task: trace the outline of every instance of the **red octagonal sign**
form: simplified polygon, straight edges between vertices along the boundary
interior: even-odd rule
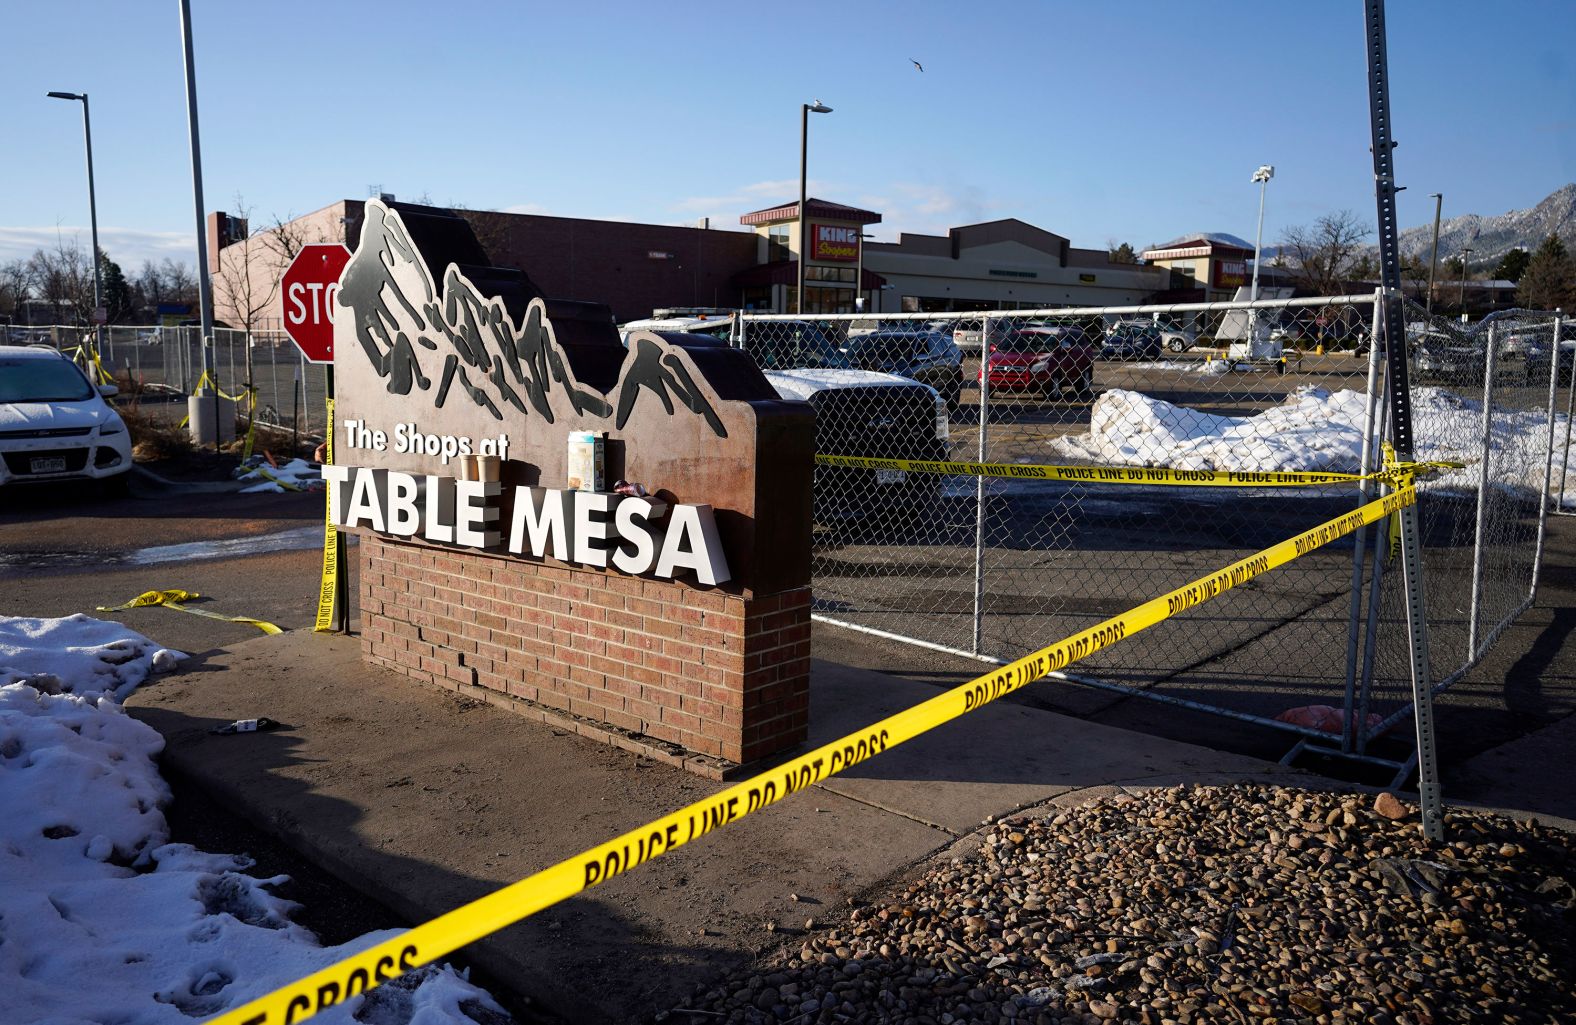
[[[309,244],[300,250],[284,273],[281,283],[285,330],[309,362],[332,364],[333,360],[333,315],[340,277],[350,257],[350,251],[342,244]]]

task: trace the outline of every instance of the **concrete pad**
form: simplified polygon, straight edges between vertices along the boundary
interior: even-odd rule
[[[1486,807],[1521,817],[1532,817],[1545,824],[1576,832],[1576,793],[1570,782],[1576,774],[1576,714],[1545,728],[1474,757],[1451,771],[1445,789],[1449,802]]]
[[[418,923],[720,788],[689,774],[364,665],[355,639],[294,633],[245,642],[135,693],[129,711],[167,737],[166,769],[183,773],[344,880]],[[738,966],[816,916],[825,919],[849,897],[901,872],[954,839],[943,831],[824,791],[809,791],[466,949],[465,956],[569,1020],[623,1021],[681,1001],[696,983]],[[215,737],[207,731],[227,721],[261,714],[287,724],[280,732]]]
[[[1206,773],[1258,780],[1300,776],[1276,764],[1068,718],[1063,715],[1010,702],[995,702],[822,783],[820,787],[956,834],[968,833],[990,816],[1000,816],[1082,788],[1125,781],[1163,784],[1196,780]],[[812,666],[811,745],[820,744],[936,695],[936,688],[929,684],[814,659]]]

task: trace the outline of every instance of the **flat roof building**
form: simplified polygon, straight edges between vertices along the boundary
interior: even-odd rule
[[[384,199],[404,216],[437,229],[463,221],[475,238],[459,248],[477,262],[466,271],[485,291],[483,276],[507,275],[511,294],[600,302],[610,307],[619,322],[646,317],[661,307],[743,308],[771,312],[797,312],[798,202],[790,202],[742,215],[743,231],[443,208]],[[897,242],[870,242],[864,229],[882,221],[881,213],[811,198],[807,202],[806,313],[907,312],[1136,304],[1169,286],[1170,268],[1111,262],[1105,250],[1073,248],[1068,239],[1013,218],[951,228],[945,236],[902,232]],[[238,329],[277,330],[282,323],[283,303],[276,284],[294,252],[309,242],[341,242],[353,249],[358,244],[364,201],[344,199],[277,227],[248,235],[245,224],[220,211],[207,218],[216,319]]]

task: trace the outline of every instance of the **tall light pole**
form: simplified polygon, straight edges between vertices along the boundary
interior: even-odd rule
[[[807,188],[807,148],[808,114],[814,112],[823,114],[832,112],[832,108],[823,104],[817,99],[814,104],[801,104],[801,139],[800,190],[798,210],[798,242],[796,312],[800,315],[804,314],[805,270],[808,253],[806,242],[807,237],[806,218]]]
[[[96,200],[91,142],[91,133],[88,95],[57,91],[49,91],[47,97],[73,101],[81,101],[82,105],[90,211],[90,222],[94,283],[95,350],[103,350],[103,325],[97,312],[103,308],[102,293],[102,284],[96,214]]]
[[[855,290],[855,312],[863,312],[864,295],[863,282],[863,251],[865,239],[874,238],[873,234],[864,233],[861,229],[858,236]]]
[[[1429,195],[1436,200],[1436,210],[1433,225],[1427,301],[1425,305],[1427,313],[1431,315],[1435,286],[1435,276],[1437,264],[1438,243],[1442,205],[1442,192]]]
[[[1266,192],[1268,182],[1274,177],[1274,167],[1268,164],[1259,166],[1250,180],[1261,185],[1261,193],[1255,244],[1255,255],[1250,297],[1250,302],[1257,303],[1259,294],[1259,270],[1261,261],[1260,256]],[[1249,344],[1250,348],[1257,340],[1257,326],[1258,312],[1255,306],[1250,312],[1250,331]],[[1206,299],[1208,285],[1206,280]]]
[[[190,154],[192,172],[198,260],[197,274],[199,295],[200,345],[204,374],[209,371],[209,347],[212,334],[212,297],[208,258],[201,166],[199,126],[196,94],[194,61],[189,0],[179,0],[179,14],[181,23],[188,115]],[[216,351],[212,386],[214,394],[215,449],[220,448],[219,406]]]
[[[1458,305],[1461,313],[1465,317],[1464,293],[1468,269],[1467,257],[1474,251],[1471,247],[1464,247],[1461,254],[1461,279],[1459,285]]]

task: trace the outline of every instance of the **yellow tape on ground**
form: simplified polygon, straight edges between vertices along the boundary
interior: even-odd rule
[[[114,612],[133,608],[158,606],[206,618],[255,626],[265,634],[276,635],[284,632],[281,628],[270,622],[249,617],[225,615],[207,610],[188,607],[183,603],[201,597],[200,593],[174,589],[145,592],[118,606],[96,608],[97,611]]]
[[[278,477],[263,466],[257,466],[254,471],[267,480],[272,482],[287,490],[299,492],[303,490],[300,486],[291,482]]]
[[[1416,489],[1407,488],[1332,520],[957,687],[574,856],[210,1020],[215,1025],[291,1025],[627,871],[982,706],[1258,576],[1396,512],[1415,501]]]
[[[1319,486],[1368,480],[1395,481],[1445,469],[1461,467],[1459,463],[1435,462],[1401,464],[1387,463],[1384,469],[1371,474],[1306,471],[1249,472],[1240,471],[1184,470],[1162,467],[1078,466],[1063,465],[912,460],[819,454],[814,459],[820,465],[875,470],[897,470],[925,473],[1073,482],[1171,486],[1256,487]]]
[[[329,632],[334,629],[335,607],[338,584],[338,556],[339,534],[333,523],[333,500],[332,485],[325,480],[325,532],[319,596],[314,632]],[[325,464],[333,464],[334,398],[326,399],[328,428],[325,439]]]

